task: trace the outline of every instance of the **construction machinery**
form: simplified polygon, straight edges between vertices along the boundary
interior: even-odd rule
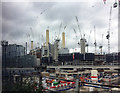
[[[87,50],[87,54],[89,50],[88,51],[89,44],[90,36],[92,32],[92,30],[90,30],[90,33],[88,39],[86,46]]]
[[[107,34],[106,38],[108,39],[108,53],[110,53],[110,33],[111,21],[111,17],[112,11],[112,7],[111,5],[110,9],[109,22],[109,24]]]
[[[102,41],[99,47],[100,51],[101,55],[102,54],[102,50],[103,46],[102,47],[103,41],[103,35],[105,34],[102,34]]]
[[[96,53],[96,46],[97,48],[96,36],[95,25],[94,28],[94,37],[95,43],[94,41],[95,49],[95,55]]]
[[[86,39],[83,37],[82,36],[79,24],[79,20],[78,19],[76,15],[76,19],[78,27],[80,34],[81,37],[80,42],[77,43],[81,46],[81,53],[85,53],[85,48],[86,44],[85,46]],[[84,34],[84,36],[85,36],[85,35]]]

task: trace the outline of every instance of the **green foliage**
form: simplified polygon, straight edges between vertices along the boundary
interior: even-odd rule
[[[30,84],[29,82],[28,84],[21,82],[17,82],[19,83],[15,83],[11,84],[13,83],[9,84],[11,83],[5,84],[4,83],[3,89],[3,93],[7,91],[9,91],[13,92],[11,93],[22,91],[20,92],[25,92],[34,93],[35,92],[34,88],[36,85],[36,83]],[[7,93],[8,93],[9,92],[7,92]]]

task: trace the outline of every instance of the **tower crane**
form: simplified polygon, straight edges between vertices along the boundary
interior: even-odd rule
[[[78,40],[78,38],[75,28],[73,28],[73,30],[75,34],[75,38],[72,38],[75,40],[75,44],[76,44],[76,40]],[[79,41],[77,44],[81,45],[80,44]],[[73,49],[74,51],[74,48]],[[76,49],[75,50],[76,52]],[[73,53],[73,55],[74,55],[74,54]]]
[[[95,25],[94,27],[94,37],[95,43],[94,41],[95,49],[95,55],[96,53],[96,49],[97,45],[96,40],[96,36]]]
[[[107,34],[106,38],[108,39],[108,53],[110,53],[110,33],[111,21],[111,17],[112,11],[112,7],[111,5],[110,9],[109,22],[109,24]]]
[[[75,29],[74,27],[73,30],[75,34],[75,38],[73,38],[75,41],[76,42],[77,39],[78,41],[78,37]],[[80,44],[79,41],[77,44],[81,45]],[[77,43],[75,43],[75,44],[76,44]]]
[[[41,39],[43,43],[42,42],[43,46],[45,46],[44,43],[44,37],[42,33],[41,38]]]
[[[115,9],[117,6],[117,0],[115,0],[115,4],[114,2],[113,6]]]
[[[76,19],[78,27],[80,34],[80,35],[82,39],[81,29],[80,31],[79,21],[76,15]]]
[[[87,53],[88,53],[89,41],[92,30],[90,30],[90,35],[89,33],[88,41],[86,45],[87,49]]]
[[[29,48],[30,51],[30,47],[31,37],[29,33],[26,33],[27,39],[28,37],[28,43],[27,41],[28,45],[27,47]]]
[[[100,45],[99,48],[101,52],[102,55],[102,51],[103,45],[102,47],[103,43],[103,35],[105,34],[102,34],[102,40]]]
[[[80,28],[79,23],[77,16],[76,15],[76,19],[78,27],[80,33],[81,39],[80,40],[80,44],[78,41],[78,43],[81,47],[81,53],[85,54],[83,53],[85,53],[85,49],[86,45],[85,46],[86,39],[85,38],[85,34],[83,32],[83,38],[82,36]]]
[[[33,38],[34,40],[34,35],[32,27],[30,27],[30,30]]]
[[[75,29],[73,27],[74,32],[76,36],[76,39],[78,39],[77,34]]]
[[[58,37],[59,39],[61,29],[62,27],[62,21],[59,28],[59,32]]]

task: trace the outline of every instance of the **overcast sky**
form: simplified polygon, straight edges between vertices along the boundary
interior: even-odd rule
[[[17,44],[21,44],[25,46],[25,42],[28,42],[28,46],[30,49],[30,40],[34,40],[34,47],[38,46],[38,43],[40,47],[42,43],[46,41],[46,29],[49,29],[50,38],[50,42],[53,43],[56,36],[59,36],[61,40],[61,35],[63,31],[65,32],[66,40],[66,47],[70,49],[73,48],[77,48],[81,47],[77,44],[81,38],[80,33],[80,32],[77,25],[76,16],[78,17],[80,28],[82,35],[86,34],[85,35],[85,37],[89,44],[89,52],[94,52],[94,41],[95,43],[94,36],[94,25],[95,27],[96,34],[97,48],[97,52],[100,52],[99,48],[98,48],[101,43],[103,46],[103,52],[107,52],[107,47],[108,41],[106,38],[107,33],[109,25],[110,7],[114,4],[115,0],[107,0],[106,4],[104,4],[103,0],[97,0],[99,2],[92,2],[95,1],[95,0],[91,0],[91,2],[87,2],[89,0],[86,0],[86,2],[5,2],[2,3],[2,39],[4,40],[8,40],[11,44],[15,43]],[[114,8],[112,7],[111,23],[111,27],[110,33],[111,37],[110,38],[110,42],[111,52],[115,52],[118,51],[118,8]],[[74,32],[73,27],[76,31],[76,35]],[[60,31],[60,26],[62,22],[61,30]],[[103,35],[103,41],[102,38],[102,33]],[[61,46],[61,41],[60,43],[60,48]],[[64,30],[65,25],[66,29]],[[91,30],[91,35],[90,33]],[[78,38],[75,37],[77,36]]]

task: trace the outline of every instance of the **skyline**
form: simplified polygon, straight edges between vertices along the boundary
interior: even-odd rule
[[[76,18],[75,17],[77,16],[79,20],[79,23],[82,35],[85,34],[85,37],[88,42],[88,37],[89,39],[89,44],[90,44],[89,48],[89,52],[94,52],[94,25],[96,28],[96,39],[98,47],[101,44],[102,40],[102,34],[104,34],[103,39],[103,52],[107,52],[107,45],[108,45],[106,37],[108,29],[109,22],[110,8],[114,3],[114,1],[110,0],[104,4],[102,0],[99,0],[99,2],[90,3],[90,2],[62,2],[18,2],[14,3],[10,2],[3,2],[2,5],[2,40],[8,40],[10,44],[11,43],[21,44],[25,46],[25,42],[29,42],[29,50],[30,48],[30,38],[36,43],[33,45],[37,46],[38,41],[40,45],[47,40],[45,40],[46,36],[46,30],[49,26],[50,42],[54,43],[53,42],[53,38],[55,38],[54,34],[58,35],[58,33],[60,38],[63,30],[64,32],[65,31],[66,41],[66,45],[69,49],[74,48],[79,48],[78,41],[79,40],[75,38],[76,36],[80,38],[80,34],[79,30],[77,26]],[[112,8],[111,23],[111,30],[110,34],[111,34],[110,40],[111,52],[117,52],[118,50],[118,9],[116,8]],[[60,34],[59,33],[60,25],[62,22],[62,26]],[[73,28],[75,28],[77,34],[75,34]],[[91,36],[89,36],[91,29],[92,31]],[[100,52],[100,49],[99,51],[97,47],[97,51]],[[65,30],[64,29],[65,25],[66,26]],[[61,43],[60,41],[60,45],[61,47]],[[41,37],[43,36],[44,38]]]

